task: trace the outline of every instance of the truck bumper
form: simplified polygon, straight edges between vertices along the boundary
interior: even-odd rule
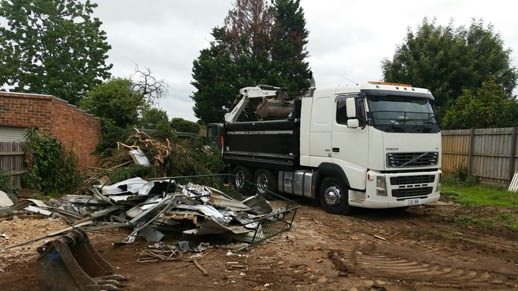
[[[358,207],[369,208],[393,208],[420,205],[438,201],[440,197],[440,182],[441,170],[406,173],[392,173],[388,174],[375,171],[367,171],[366,192],[349,190],[349,205]]]

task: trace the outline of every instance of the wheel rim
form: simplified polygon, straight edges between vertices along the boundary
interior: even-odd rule
[[[244,186],[245,180],[245,176],[243,171],[242,170],[238,170],[236,173],[235,182],[237,188],[242,188]]]
[[[268,186],[268,177],[264,174],[260,174],[257,178],[256,185],[257,183],[257,189],[260,194],[263,194],[267,192]]]
[[[335,185],[333,185],[325,189],[324,196],[325,203],[331,206],[335,206],[339,205],[342,199],[342,195],[341,191],[339,187]]]

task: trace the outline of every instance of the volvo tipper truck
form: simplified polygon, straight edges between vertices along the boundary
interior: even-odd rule
[[[208,125],[209,138],[216,138],[221,145],[222,154],[226,170],[234,174],[233,181],[237,188],[244,189],[250,185],[244,181],[252,181],[258,194],[266,194],[270,191],[299,195],[319,200],[323,209],[330,213],[347,214],[353,207],[374,208],[397,208],[423,204],[438,201],[440,194],[441,170],[441,138],[440,127],[434,111],[434,98],[429,90],[404,84],[377,82],[369,82],[363,85],[354,85],[328,89],[311,88],[305,96],[289,101],[283,89],[269,86],[246,87],[240,90],[239,101],[231,111],[225,115],[225,123]],[[289,114],[286,119],[276,120],[237,122],[238,118],[250,98],[262,98],[263,102],[269,100],[282,111],[289,107]]]

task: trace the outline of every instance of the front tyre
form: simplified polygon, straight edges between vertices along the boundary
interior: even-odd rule
[[[332,177],[326,177],[322,182],[319,188],[319,198],[321,206],[326,212],[334,214],[347,214],[351,211],[350,207],[348,203],[348,189],[345,183],[341,182],[337,179]]]

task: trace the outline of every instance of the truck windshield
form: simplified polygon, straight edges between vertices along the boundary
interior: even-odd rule
[[[439,132],[440,128],[437,122],[431,103],[431,99],[425,98],[389,95],[387,96],[367,96],[369,109],[368,116],[370,124],[376,128],[388,132],[398,132],[431,133]]]

